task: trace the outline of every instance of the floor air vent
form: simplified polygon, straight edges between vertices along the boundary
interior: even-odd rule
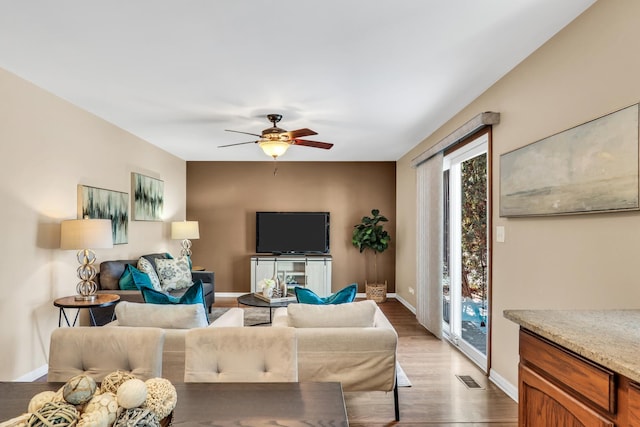
[[[474,380],[472,376],[466,375],[456,375],[457,378],[469,389],[476,389],[480,390],[484,389],[484,388]]]

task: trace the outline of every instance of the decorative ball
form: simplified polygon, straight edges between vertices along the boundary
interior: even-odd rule
[[[147,387],[144,381],[137,379],[130,379],[121,384],[116,393],[118,405],[126,409],[136,408],[142,405],[145,401],[147,397]]]
[[[160,425],[156,414],[148,409],[136,408],[123,410],[114,423],[114,427],[159,427]]]
[[[114,422],[116,418],[116,414],[118,407],[116,396],[114,393],[108,392],[96,395],[85,405],[83,415],[95,412],[99,412],[106,416],[107,422],[107,426],[111,426]],[[82,423],[82,416],[81,421]]]
[[[32,414],[28,421],[27,426],[30,427],[50,427],[54,425],[57,427],[73,427],[77,422],[79,417],[79,413],[73,405],[67,403],[57,402],[49,402],[44,404],[42,408]]]
[[[101,383],[101,393],[107,392],[116,393],[120,385],[126,381],[132,379],[136,379],[135,375],[134,375],[127,371],[117,370],[105,376]]]
[[[25,413],[18,416],[2,422],[1,421],[0,426],[5,427],[26,427],[28,421],[32,414],[30,413]]]
[[[66,401],[74,405],[81,405],[89,401],[93,396],[96,390],[96,383],[94,379],[86,375],[78,375],[72,378],[63,386],[63,396]]]
[[[85,412],[81,415],[80,419],[77,424],[77,427],[108,427],[108,414],[104,413],[100,411],[96,411],[92,412]]]
[[[152,410],[157,415],[158,419],[162,419],[168,416],[174,409],[177,403],[177,393],[175,388],[169,380],[162,378],[153,378],[146,381],[145,382],[147,389],[147,397],[142,407]]]
[[[29,413],[33,413],[39,410],[46,403],[55,401],[57,393],[54,391],[43,391],[33,396],[29,403],[27,411]]]

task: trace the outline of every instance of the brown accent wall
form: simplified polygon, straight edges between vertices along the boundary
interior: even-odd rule
[[[250,256],[255,253],[255,211],[330,211],[330,252],[333,259],[332,290],[336,291],[353,282],[359,283],[359,292],[364,292],[364,280],[374,281],[373,255],[363,255],[350,243],[353,226],[359,222],[362,216],[370,214],[371,209],[378,208],[390,221],[385,225],[392,237],[390,249],[378,255],[379,277],[388,281],[388,292],[395,292],[395,227],[396,171],[395,162],[278,162],[276,175],[274,175],[274,162],[187,162],[187,193],[186,211],[188,220],[198,220],[200,225],[200,239],[193,241],[193,262],[215,272],[217,292],[250,292]]]

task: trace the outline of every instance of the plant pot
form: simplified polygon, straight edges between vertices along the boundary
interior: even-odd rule
[[[378,303],[382,303],[386,301],[387,285],[387,280],[383,283],[378,283],[370,284],[365,281],[366,299],[372,300]]]

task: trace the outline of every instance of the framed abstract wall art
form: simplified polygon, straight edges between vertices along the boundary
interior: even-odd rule
[[[124,244],[128,243],[128,222],[129,218],[128,207],[128,193],[109,190],[89,186],[79,185],[78,190],[79,217],[83,218],[87,217],[91,219],[111,219],[112,224],[113,244]]]
[[[639,108],[636,104],[538,141],[500,156],[500,217],[508,217],[571,214],[639,210]]]
[[[133,219],[145,221],[161,221],[162,217],[164,201],[164,183],[163,181],[136,173],[132,173],[133,210]]]

